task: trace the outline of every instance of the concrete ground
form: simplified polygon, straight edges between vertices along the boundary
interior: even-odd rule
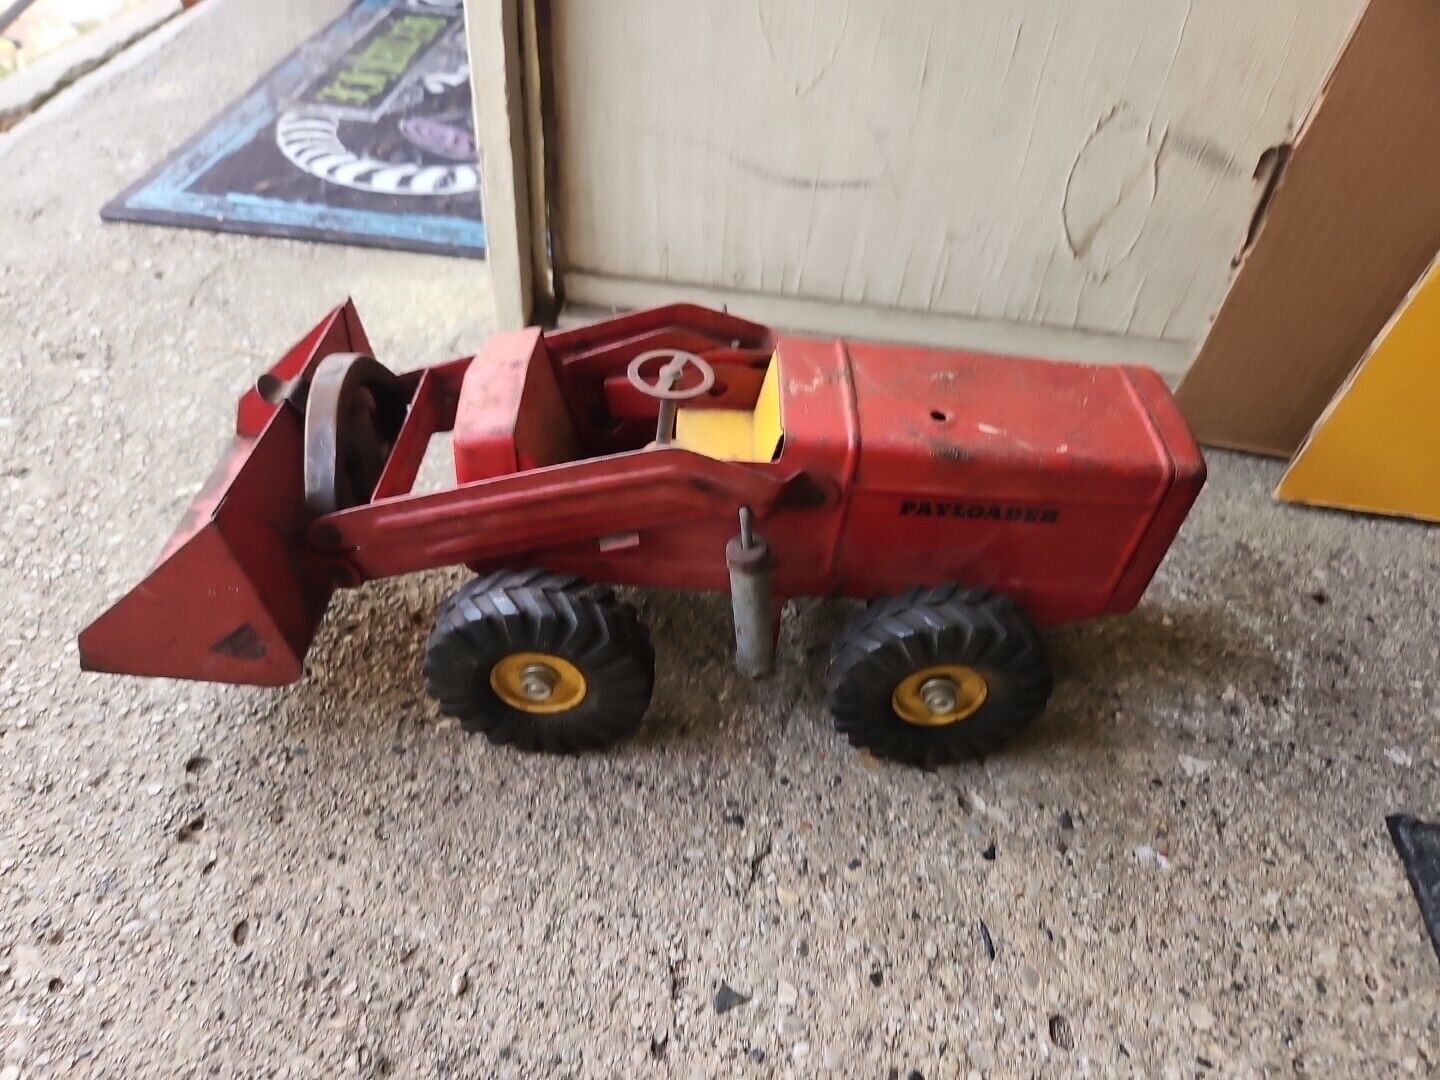
[[[354,293],[381,356],[400,368],[473,349],[491,323],[483,267],[469,262],[99,223],[98,209],[342,4],[210,0],[163,32],[169,44],[126,55],[0,143],[0,707],[0,1076],[340,1075],[478,1076],[1433,1075],[1440,1071],[1440,973],[1382,820],[1396,810],[1440,817],[1440,713],[1434,685],[1440,629],[1440,533],[1422,526],[1276,506],[1277,464],[1216,453],[1209,487],[1137,614],[1055,633],[1060,682],[1050,711],[1018,746],[981,764],[923,773],[859,756],[829,729],[819,692],[826,644],[845,614],[830,605],[804,604],[785,630],[782,675],[755,687],[730,674],[724,600],[658,593],[639,597],[660,654],[658,690],[644,737],[604,756],[552,761],[491,748],[440,719],[421,691],[418,653],[432,610],[457,574],[394,581],[338,596],[300,684],[278,692],[80,675],[76,631],[141,573],[225,442],[238,392],[332,303]]]

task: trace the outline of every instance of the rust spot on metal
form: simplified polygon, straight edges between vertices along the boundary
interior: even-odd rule
[[[265,657],[266,649],[255,629],[249,623],[245,623],[222,638],[210,647],[210,652],[245,660],[259,660]]]

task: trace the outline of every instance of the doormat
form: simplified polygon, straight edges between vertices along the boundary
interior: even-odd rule
[[[285,59],[244,96],[171,157],[103,209],[101,218],[483,258],[485,240],[461,0],[359,0],[349,11]]]

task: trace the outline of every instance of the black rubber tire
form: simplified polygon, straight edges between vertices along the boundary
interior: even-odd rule
[[[835,638],[826,679],[829,706],[837,728],[856,747],[866,747],[878,757],[924,766],[945,764],[987,754],[1028,726],[1044,709],[1054,681],[1043,640],[1033,623],[1010,599],[986,589],[944,585],[910,590],[901,595],[874,602]],[[987,695],[979,710],[965,719],[944,727],[921,727],[901,719],[892,703],[892,693],[903,679],[927,666],[949,663],[970,666],[986,679]]]
[[[427,644],[423,667],[428,689],[443,713],[458,718],[466,731],[484,733],[492,743],[513,745],[521,750],[554,753],[578,753],[608,746],[636,731],[649,704],[654,682],[654,651],[633,607],[617,600],[611,587],[587,583],[578,577],[537,570],[502,570],[471,581],[442,602]],[[495,664],[512,652],[547,652],[564,658],[580,670],[586,680],[586,696],[572,708],[562,713],[534,714],[510,706],[492,688],[489,676]]]

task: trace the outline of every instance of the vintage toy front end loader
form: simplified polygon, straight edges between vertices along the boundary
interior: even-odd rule
[[[793,596],[845,596],[869,601],[834,643],[826,684],[836,725],[855,744],[904,762],[940,763],[990,751],[1044,710],[1052,680],[1040,627],[1130,610],[1139,600],[1202,486],[1205,465],[1162,381],[1151,371],[780,335],[737,317],[683,304],[639,312],[576,329],[495,335],[477,355],[396,375],[376,361],[352,306],[335,309],[239,400],[235,439],[148,576],[79,636],[85,669],[267,686],[295,681],[334,590],[393,575],[463,563],[477,575],[439,606],[423,667],[440,709],[496,742],[557,753],[604,747],[636,729],[650,701],[656,653],[635,609],[615,596],[613,584],[728,592],[732,596],[739,668],[751,677],[770,673],[782,604]],[[432,436],[451,430],[456,484],[440,491],[411,491]]]

